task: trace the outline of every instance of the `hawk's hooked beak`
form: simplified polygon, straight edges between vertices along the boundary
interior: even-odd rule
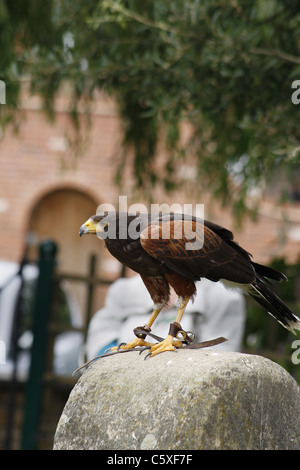
[[[96,234],[96,232],[97,222],[94,221],[90,219],[89,219],[80,227],[79,231],[79,235],[80,237],[85,234],[90,234],[88,233]]]

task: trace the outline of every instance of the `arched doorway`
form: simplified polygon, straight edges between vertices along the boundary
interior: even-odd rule
[[[41,198],[35,205],[30,215],[28,226],[28,231],[34,234],[36,240],[40,241],[45,238],[49,238],[55,241],[58,245],[57,266],[57,271],[61,273],[66,273],[86,276],[88,273],[91,254],[96,254],[99,261],[103,257],[104,245],[95,237],[84,237],[80,238],[78,234],[79,229],[83,222],[96,212],[97,204],[91,197],[82,192],[75,189],[64,188],[52,191]],[[82,310],[84,312],[86,300],[86,287],[80,283],[72,282],[71,286]],[[94,309],[98,309],[101,303],[101,293],[98,293],[95,299]]]

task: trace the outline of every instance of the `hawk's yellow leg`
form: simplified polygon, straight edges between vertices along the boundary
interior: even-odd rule
[[[143,338],[137,338],[132,341],[126,344],[123,344],[117,347],[115,347],[111,348],[111,351],[119,349],[132,349],[136,347],[152,347],[155,343],[145,341]],[[151,316],[144,328],[149,330],[150,331],[152,325],[165,304],[156,304],[158,305],[154,305],[154,308]]]
[[[179,347],[183,346],[181,341],[175,341],[173,335],[169,334],[164,341],[154,345],[151,347],[149,355],[153,356],[162,352],[169,351],[175,351],[175,347],[179,348]],[[187,298],[179,298],[178,301],[178,308],[176,318],[174,323],[176,323],[180,324],[182,318],[190,298],[186,297]]]

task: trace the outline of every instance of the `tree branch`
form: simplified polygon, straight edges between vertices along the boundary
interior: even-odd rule
[[[300,64],[300,58],[276,49],[271,49],[255,48],[250,50],[250,53],[262,55],[275,56],[283,60],[297,64]]]

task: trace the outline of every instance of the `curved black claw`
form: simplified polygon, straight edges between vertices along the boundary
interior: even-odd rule
[[[148,349],[148,350],[152,348],[149,346],[144,346],[143,348],[142,346],[139,352],[139,355],[141,355],[141,353]]]
[[[144,357],[144,361],[145,360],[149,357],[151,357],[152,353],[150,352]]]
[[[123,342],[119,344],[117,350],[118,353],[119,351],[121,347],[121,346],[125,346],[126,344],[127,343]]]

